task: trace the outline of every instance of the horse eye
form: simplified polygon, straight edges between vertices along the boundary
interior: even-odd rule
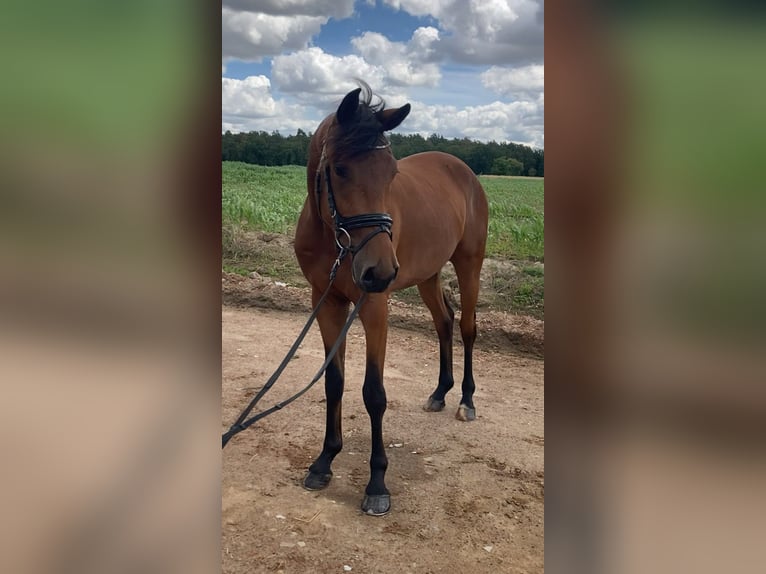
[[[334,171],[336,175],[340,177],[345,178],[347,174],[347,171],[345,167],[339,165],[335,165],[337,166],[334,166]]]

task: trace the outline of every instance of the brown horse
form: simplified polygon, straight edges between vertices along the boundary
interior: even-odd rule
[[[296,228],[295,251],[303,272],[312,287],[314,306],[329,284],[329,272],[338,255],[339,246],[348,247],[352,257],[344,259],[331,290],[317,316],[326,354],[337,338],[347,317],[350,301],[357,302],[364,291],[367,295],[359,314],[366,335],[366,372],[363,387],[363,400],[371,421],[371,474],[361,509],[366,513],[380,516],[390,510],[390,495],[383,479],[388,463],[384,448],[381,422],[387,405],[383,379],[387,335],[388,299],[392,291],[415,285],[433,317],[440,344],[440,370],[438,384],[423,408],[428,411],[442,411],[446,394],[454,385],[452,369],[452,340],[454,313],[440,286],[440,270],[451,260],[457,273],[461,297],[461,332],[466,354],[461,399],[456,417],[466,422],[475,419],[472,349],[476,335],[475,311],[488,227],[488,205],[483,188],[471,169],[456,157],[440,152],[425,152],[396,161],[383,132],[396,128],[410,112],[410,104],[388,110],[382,101],[373,105],[371,89],[360,81],[361,87],[347,94],[335,113],[324,119],[311,139],[307,172],[308,194]],[[305,489],[316,490],[326,487],[332,477],[331,463],[342,447],[341,404],[344,385],[344,342],[325,373],[325,389],[327,401],[326,432],[322,452],[310,467],[304,482]]]

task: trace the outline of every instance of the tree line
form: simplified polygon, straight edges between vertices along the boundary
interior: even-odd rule
[[[460,157],[476,174],[544,176],[544,150],[514,143],[480,142],[466,138],[458,139],[448,139],[436,134],[425,138],[417,134],[406,135],[393,133],[388,135],[395,157],[399,159],[424,151],[441,151]],[[239,161],[247,163],[263,165],[306,165],[308,160],[308,149],[311,136],[299,129],[295,135],[282,136],[278,131],[270,133],[262,131],[243,133],[233,133],[226,131],[222,136],[222,161]]]

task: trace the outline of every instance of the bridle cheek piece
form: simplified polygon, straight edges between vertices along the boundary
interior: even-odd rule
[[[330,174],[330,165],[325,165],[324,174],[327,187],[328,202],[331,216],[334,224],[335,240],[340,253],[350,252],[354,257],[372,238],[381,233],[386,233],[392,240],[392,233],[391,229],[393,221],[390,215],[386,213],[371,213],[345,217],[339,213],[335,201]],[[375,228],[362,239],[357,245],[353,245],[349,231],[369,227]],[[318,207],[321,194],[321,176],[322,172],[320,167],[317,173],[316,190]]]

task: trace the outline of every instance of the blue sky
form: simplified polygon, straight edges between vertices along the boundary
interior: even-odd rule
[[[447,137],[467,137],[480,140],[512,141],[543,148],[544,101],[542,0],[223,0],[222,130],[240,131],[261,130],[293,133],[299,128],[311,133],[325,115],[333,111],[344,94],[355,87],[353,77],[361,77],[393,107],[411,102],[413,112],[397,130],[403,133],[438,133]]]

